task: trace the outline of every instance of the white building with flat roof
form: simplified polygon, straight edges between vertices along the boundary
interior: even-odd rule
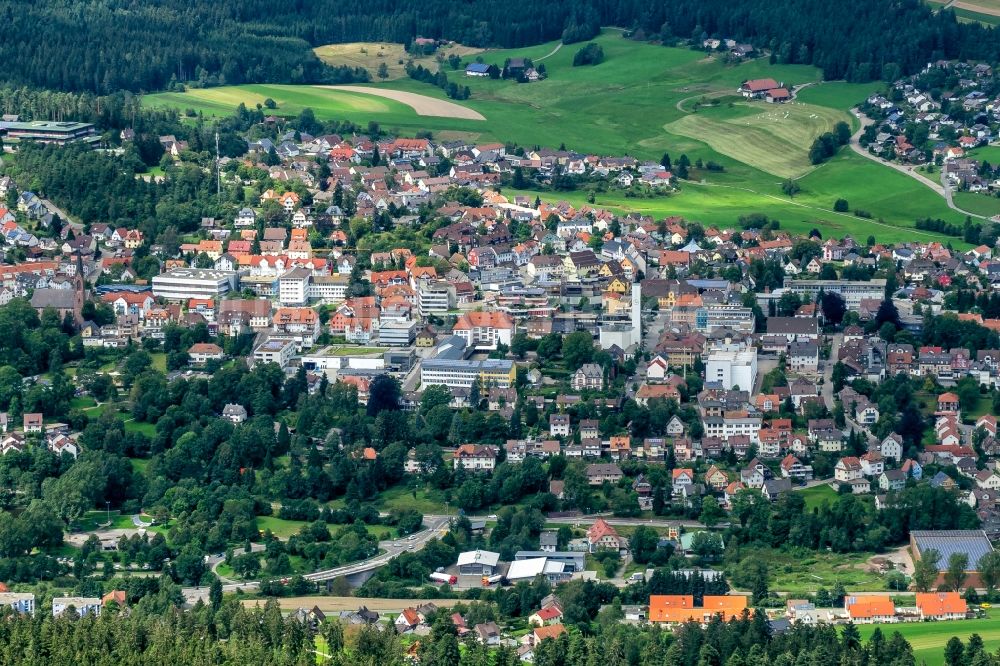
[[[438,384],[453,388],[470,388],[477,381],[482,388],[494,387],[505,389],[515,384],[516,372],[513,361],[502,359],[470,360],[453,359],[434,359],[421,361],[421,383],[425,386]]]
[[[287,367],[290,361],[294,357],[296,350],[296,345],[292,339],[267,339],[253,351],[254,365],[260,364],[275,363],[283,369]]]
[[[52,611],[54,617],[59,617],[72,606],[80,617],[92,616],[99,616],[102,608],[101,599],[98,597],[54,597],[52,600]]]
[[[438,282],[425,285],[421,285],[418,290],[418,298],[419,312],[423,316],[430,314],[445,314],[455,306],[457,298],[454,286],[445,282]]]
[[[757,371],[757,350],[753,348],[739,350],[735,349],[724,348],[711,351],[705,358],[705,375],[706,383],[719,384],[726,390],[731,390],[735,387],[751,392],[754,390]]]
[[[24,614],[34,615],[35,609],[35,595],[31,593],[19,593],[5,592],[0,594],[0,607],[4,606],[9,607],[17,613]]]
[[[404,347],[412,344],[416,337],[416,322],[412,320],[390,320],[381,322],[378,334],[379,343],[383,345],[392,346],[400,346]]]
[[[153,295],[167,300],[186,301],[193,298],[216,299],[229,292],[236,289],[238,272],[209,269],[185,268],[177,268],[152,278]]]
[[[784,282],[784,289],[807,297],[807,302],[814,302],[820,291],[827,293],[836,293],[843,297],[848,309],[856,309],[860,306],[860,302],[865,299],[882,300],[887,280],[883,278],[866,281],[834,280],[798,280],[785,277]]]
[[[278,277],[278,300],[282,306],[298,306],[305,305],[309,299],[309,290],[311,271],[304,267],[295,267]]]

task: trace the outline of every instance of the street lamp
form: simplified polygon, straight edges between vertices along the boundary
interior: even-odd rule
[[[110,517],[110,501],[106,500],[107,517],[107,521],[109,528],[111,524]]]

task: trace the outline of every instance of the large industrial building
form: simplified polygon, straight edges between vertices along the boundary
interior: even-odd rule
[[[915,560],[921,559],[926,552],[933,550],[940,554],[937,564],[939,575],[932,588],[935,589],[944,582],[944,575],[947,570],[950,557],[955,553],[964,554],[968,560],[967,577],[964,584],[967,587],[983,588],[984,586],[978,567],[979,561],[983,556],[995,549],[983,530],[917,530],[910,533],[911,552]]]

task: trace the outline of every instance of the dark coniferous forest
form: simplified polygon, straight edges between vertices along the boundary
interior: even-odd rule
[[[451,39],[475,46],[517,47],[560,38],[568,42],[590,39],[602,24],[637,30],[642,37],[670,42],[714,35],[738,39],[782,54],[783,60],[818,65],[829,79],[868,80],[910,73],[937,58],[971,58],[995,62],[1000,59],[1000,33],[976,24],[959,24],[950,10],[934,14],[918,0],[845,0],[834,7],[826,0],[666,0],[557,0],[541,3],[530,0],[427,0],[418,4],[396,0],[300,0],[293,2],[266,2],[262,0],[218,0],[213,2],[116,0],[101,2],[94,0],[2,0],[0,18],[6,30],[0,44],[0,81],[61,90],[106,93],[118,90],[149,91],[167,88],[173,82],[200,82],[205,85],[257,82],[344,82],[366,77],[365,72],[325,66],[310,49],[324,43],[379,40],[409,43],[415,36]]]

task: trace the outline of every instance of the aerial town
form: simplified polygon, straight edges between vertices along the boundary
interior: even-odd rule
[[[96,627],[179,611],[235,616],[218,635],[236,642],[239,623],[284,626],[286,645],[304,640],[320,663],[346,664],[356,646],[389,656],[355,663],[576,665],[565,654],[599,654],[595,636],[650,644],[616,663],[779,664],[797,640],[870,655],[935,631],[920,657],[959,666],[992,665],[1000,572],[1000,216],[970,215],[962,225],[926,216],[906,231],[840,199],[829,204],[850,223],[779,221],[756,209],[742,210],[726,225],[658,211],[732,164],[664,152],[661,159],[466,138],[460,132],[404,131],[284,112],[269,98],[210,126],[200,111],[137,110],[146,125],[129,120],[129,101],[109,100],[117,125],[3,114],[0,129],[0,616]],[[846,121],[817,138],[810,156],[817,167],[843,152],[941,183],[944,193],[991,197],[999,182],[989,163],[966,156],[994,141],[996,87],[988,65],[941,60],[858,101],[856,135]],[[541,89],[553,69],[524,58],[463,60],[451,67],[477,87],[499,81]],[[730,97],[778,120],[808,86],[771,76],[740,79]],[[700,47],[732,64],[764,55],[748,43],[706,37]],[[711,636],[748,648],[722,660]],[[441,43],[427,39],[406,46],[432,53]],[[799,187],[790,177],[780,187],[792,203]],[[583,67],[605,57],[591,47]],[[705,98],[709,114],[730,112]],[[603,205],[605,195],[636,206]]]

